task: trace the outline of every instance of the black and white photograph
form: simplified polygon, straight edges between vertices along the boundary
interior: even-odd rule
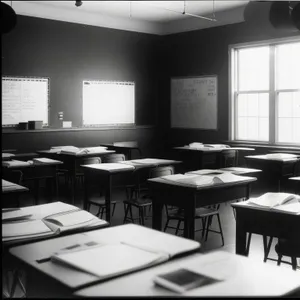
[[[285,297],[300,298],[300,1],[215,0],[163,1],[1,1],[1,45],[2,196],[2,298],[140,298],[225,297],[232,298]]]

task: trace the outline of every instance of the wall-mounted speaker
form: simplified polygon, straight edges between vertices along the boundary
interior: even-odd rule
[[[270,8],[269,19],[274,28],[282,30],[294,31],[297,30],[297,29],[293,21],[291,16],[292,8],[289,1],[277,1],[272,3]]]
[[[2,2],[1,3],[1,34],[7,33],[11,31],[16,25],[17,21],[17,16],[15,12],[12,8],[12,7]]]

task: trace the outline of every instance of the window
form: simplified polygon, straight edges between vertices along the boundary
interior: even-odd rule
[[[272,144],[300,144],[300,39],[292,41],[284,42],[274,41],[253,46],[247,45],[235,46],[231,47],[231,122],[231,140],[257,141],[266,142]]]

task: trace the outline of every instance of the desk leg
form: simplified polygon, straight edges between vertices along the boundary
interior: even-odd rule
[[[110,210],[111,208],[111,189],[112,191],[111,185],[112,187],[111,181],[111,177],[112,176],[108,175],[106,181],[105,199],[106,213],[106,221],[109,222],[110,222],[111,214]]]
[[[75,192],[76,176],[76,162],[75,159],[70,173],[71,187],[71,204],[74,205],[75,205]]]
[[[184,208],[184,237],[195,240],[194,239],[195,237],[195,205],[189,205],[188,207]]]
[[[243,255],[248,256],[246,244],[247,233],[244,228],[243,226],[243,222],[239,213],[237,209],[236,212],[236,254]],[[250,245],[249,246],[250,248]]]
[[[162,231],[162,216],[163,204],[160,203],[160,201],[157,201],[153,199],[152,204],[152,228],[157,230]]]
[[[88,191],[88,185],[89,177],[88,172],[85,171],[84,174],[84,194],[83,209],[87,211],[88,211],[88,200],[89,196]]]
[[[40,187],[39,183],[39,179],[37,178],[35,179],[34,180],[34,191],[35,205],[38,205],[39,197],[39,187]]]

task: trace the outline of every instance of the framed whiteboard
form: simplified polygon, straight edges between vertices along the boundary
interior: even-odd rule
[[[217,76],[212,75],[210,76],[189,77],[171,78],[171,128],[177,128],[201,129],[216,130],[217,128]]]
[[[16,126],[19,122],[38,121],[43,121],[43,126],[48,126],[49,112],[49,78],[35,77],[2,76],[2,126]]]
[[[119,81],[107,81],[85,80],[83,83],[83,126],[111,125],[130,124],[135,124],[135,82]]]

